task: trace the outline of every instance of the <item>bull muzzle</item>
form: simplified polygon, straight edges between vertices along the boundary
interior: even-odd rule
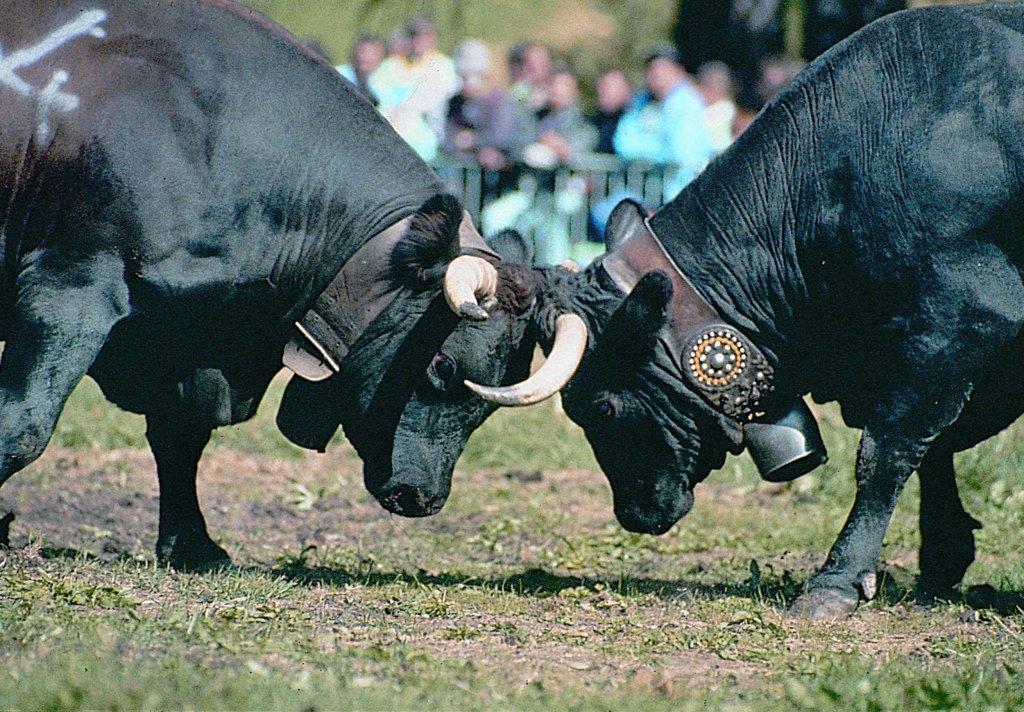
[[[780,418],[744,424],[744,442],[763,479],[774,482],[790,481],[810,472],[827,461],[827,452],[814,417],[804,400],[800,397]]]

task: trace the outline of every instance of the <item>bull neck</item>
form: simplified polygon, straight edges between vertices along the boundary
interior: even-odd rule
[[[730,324],[742,330],[765,354],[776,368],[790,351],[799,311],[806,298],[806,288],[797,258],[797,236],[793,198],[800,184],[799,166],[785,162],[785,152],[775,151],[774,122],[761,119],[762,125],[744,137],[710,166],[649,221],[653,232],[697,292]]]

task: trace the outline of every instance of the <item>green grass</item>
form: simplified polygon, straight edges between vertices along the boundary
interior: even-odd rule
[[[340,439],[324,457],[305,454],[284,442],[272,424],[281,384],[277,383],[255,421],[219,433],[202,467],[201,494],[213,534],[233,553],[238,569],[199,577],[160,570],[152,564],[153,480],[140,419],[115,411],[87,381],[69,401],[50,453],[4,489],[22,512],[15,524],[16,550],[0,557],[0,707],[14,709],[646,709],[1015,709],[1023,707],[1024,563],[1019,546],[1024,506],[1018,483],[1024,453],[1019,426],[957,459],[966,505],[986,526],[978,533],[979,559],[968,573],[967,585],[992,584],[952,603],[922,609],[914,601],[917,489],[913,481],[899,506],[883,552],[885,579],[879,596],[848,622],[818,625],[788,619],[784,611],[833,538],[850,505],[857,434],[844,428],[831,407],[820,412],[831,462],[812,475],[782,487],[759,482],[747,457],[733,458],[699,490],[695,511],[663,538],[628,534],[613,521],[607,488],[580,433],[551,402],[528,410],[499,412],[475,435],[458,467],[452,497],[442,515],[410,522],[385,515],[362,489],[357,458]]]
[[[548,469],[595,468],[595,463],[581,431],[563,417],[552,418],[556,406],[550,402],[532,408],[498,411],[471,438],[461,461],[463,467],[472,470],[487,468],[514,467]],[[93,381],[87,378],[78,387],[58,423],[52,442],[55,446],[73,449],[89,449],[147,448],[144,417],[112,408]],[[304,452],[287,441],[276,427],[274,420],[287,378],[283,375],[274,381],[256,416],[242,426],[218,429],[212,437],[210,449],[227,448],[253,454],[290,459],[300,458]],[[536,432],[546,432],[546,439],[537,440]],[[340,431],[334,442],[344,440]]]

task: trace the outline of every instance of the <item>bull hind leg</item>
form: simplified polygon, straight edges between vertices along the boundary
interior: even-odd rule
[[[975,558],[975,544],[974,531],[982,525],[965,511],[956,485],[952,451],[944,449],[934,449],[925,456],[918,472],[921,486],[920,519],[921,544],[919,554],[920,573],[919,592],[927,598],[949,598]]]
[[[44,256],[24,270],[16,281],[16,295],[4,350],[0,363],[0,485],[37,458],[48,444],[68,396],[96,359],[115,324],[128,313],[129,303],[127,288],[123,281],[123,264],[113,256],[100,255],[87,262],[56,270],[46,265]],[[14,516],[10,508],[0,504],[0,546],[9,546],[9,529]]]
[[[210,438],[211,428],[195,424],[195,419],[162,414],[147,416],[147,438],[156,461],[160,495],[158,534],[156,552],[158,562],[178,570],[189,571],[205,571],[230,565],[230,559],[226,551],[210,538],[198,500],[196,485],[198,462]]]

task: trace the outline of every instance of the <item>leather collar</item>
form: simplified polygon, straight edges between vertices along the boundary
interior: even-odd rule
[[[604,258],[602,266],[624,294],[629,294],[643,276],[654,270],[660,270],[671,279],[673,293],[668,309],[668,322],[659,337],[692,387],[719,412],[739,422],[750,421],[762,414],[762,402],[773,390],[773,370],[763,353],[737,329],[725,323],[720,314],[696,290],[665,249],[646,218],[637,214],[622,219],[629,236]]]
[[[285,347],[283,364],[301,377],[310,381],[325,380],[339,371],[341,363],[351,347],[369,326],[398,296],[402,287],[393,280],[392,254],[395,247],[406,234],[412,218],[406,218],[374,236],[358,249],[314,302],[309,311],[294,324],[296,332]],[[499,256],[487,246],[473,225],[469,212],[463,214],[459,229],[460,253],[473,254],[495,261],[500,260]]]

